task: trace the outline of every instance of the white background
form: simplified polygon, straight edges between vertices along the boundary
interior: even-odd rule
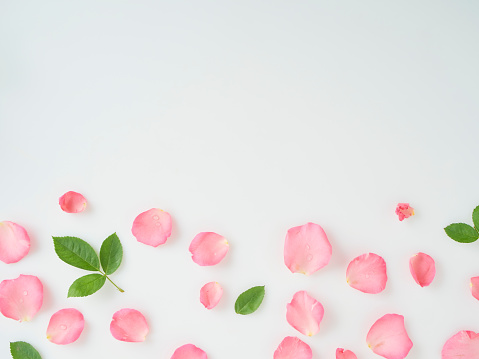
[[[38,275],[45,287],[44,305],[33,321],[21,324],[0,315],[0,358],[7,358],[9,341],[26,340],[36,347],[45,359],[124,358],[169,359],[176,347],[190,342],[204,349],[210,359],[270,358],[284,336],[296,335],[312,347],[315,358],[333,358],[337,347],[352,349],[360,358],[376,358],[364,341],[372,322],[388,312],[402,314],[414,346],[407,358],[439,358],[443,343],[459,330],[479,331],[479,302],[470,295],[469,278],[479,275],[479,243],[460,244],[448,239],[442,228],[455,221],[471,223],[472,209],[479,204],[479,105],[479,5],[477,1],[107,1],[0,1],[0,218],[24,225],[32,239],[31,253],[15,265],[0,263],[0,280],[15,278],[20,274]],[[72,235],[88,240],[98,250],[103,239],[116,231],[124,246],[124,261],[112,279],[126,291],[121,294],[108,284],[89,298],[66,298],[69,285],[84,272],[60,261],[54,252],[51,236]],[[331,264],[308,277],[290,273],[283,262],[282,249],[287,229],[311,221],[322,225],[333,246]],[[370,296],[350,288],[344,279],[348,261],[365,252],[379,253],[387,262],[389,280],[385,292]],[[318,334],[309,339],[286,323],[285,306],[297,290],[306,290],[323,304],[326,312]],[[155,248],[137,242],[130,232],[134,217],[153,206],[169,211],[174,220],[173,234],[165,245]],[[50,343],[44,335],[51,314],[68,306],[82,311],[87,322],[80,340],[64,347]],[[206,268],[194,264],[187,249],[191,240],[200,231],[214,231],[227,237],[231,250],[220,265]],[[108,330],[113,312],[126,307],[138,309],[147,317],[151,331],[144,343],[125,343],[115,340]],[[420,250],[436,259],[437,277],[430,287],[420,288],[409,275],[408,258]],[[237,294],[254,285],[266,285],[266,298],[257,312],[248,316],[235,315],[233,307]],[[57,198],[69,189],[83,193],[88,201],[88,210],[78,215],[61,212]],[[208,312],[199,302],[199,287],[212,280],[222,283],[224,296],[216,308]],[[415,216],[400,223],[394,213],[397,202],[409,202],[416,210]]]

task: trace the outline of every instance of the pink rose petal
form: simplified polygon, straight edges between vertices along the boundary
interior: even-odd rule
[[[176,349],[171,358],[172,359],[207,359],[207,354],[201,349],[197,347],[192,344],[186,344]]]
[[[322,227],[313,223],[307,223],[307,224],[289,229],[286,236],[284,248],[284,261],[286,266],[294,273],[300,273],[308,275],[313,273],[325,266],[329,263],[332,253],[332,247]]]
[[[274,353],[274,359],[312,359],[312,351],[309,345],[305,343],[296,337],[289,337],[284,338]]]
[[[72,191],[67,192],[59,198],[59,203],[61,208],[64,212],[71,213],[77,213],[81,212],[86,208],[87,202],[85,198],[82,194]]]
[[[399,203],[396,208],[396,211],[395,211],[398,216],[400,221],[402,221],[406,218],[408,218],[413,215],[414,215],[414,209],[408,205],[410,204],[408,203]]]
[[[357,357],[353,352],[349,350],[345,350],[341,348],[337,348],[336,353],[336,359],[357,359]]]
[[[479,300],[479,277],[472,277],[470,282],[471,290],[473,297]]]
[[[73,308],[66,308],[58,311],[52,315],[47,330],[47,339],[53,343],[62,345],[69,344],[76,341],[80,336],[84,328],[84,318],[81,312]]]
[[[160,209],[153,208],[140,214],[134,220],[132,228],[132,233],[139,242],[155,247],[165,243],[171,234],[172,228],[172,223],[170,214]]]
[[[148,325],[145,318],[142,313],[134,309],[125,308],[114,313],[110,328],[111,333],[115,339],[127,342],[144,342],[149,331]]]
[[[29,275],[20,275],[18,278],[10,280],[5,280],[0,283],[0,311],[4,316],[21,322],[31,320],[40,309],[43,302],[43,286],[39,279],[35,276]]]
[[[443,347],[441,359],[479,359],[479,335],[474,332],[470,331],[460,331],[449,339],[447,341]]]
[[[315,334],[320,330],[319,326],[324,314],[324,309],[320,302],[308,295],[308,293],[304,291],[300,291],[295,293],[291,302],[287,304],[287,310],[286,317],[289,324],[304,335],[311,336]]]
[[[433,258],[426,254],[420,252],[410,258],[409,265],[410,271],[412,275],[414,280],[422,287],[429,286],[433,280],[436,274],[435,265]]]
[[[218,264],[225,256],[229,249],[229,245],[226,239],[221,235],[211,232],[201,232],[195,236],[190,245],[189,250],[191,252],[193,261],[201,266],[210,266]]]
[[[21,226],[15,223],[7,221],[0,222],[0,260],[7,264],[15,263],[22,259],[29,252],[30,246],[30,239],[25,229]]]
[[[394,314],[386,314],[374,323],[368,333],[366,340],[368,345],[374,353],[379,355],[388,359],[402,359],[406,357],[413,345],[406,331],[404,324],[404,318],[402,315]]]
[[[368,253],[357,257],[350,262],[347,268],[346,276],[347,278],[347,283],[353,288],[365,293],[375,294],[384,290],[387,282],[386,264],[383,258],[373,253]]]
[[[215,307],[219,302],[223,294],[223,290],[219,283],[215,282],[209,282],[202,287],[200,291],[200,302],[204,305],[206,309],[211,309]]]

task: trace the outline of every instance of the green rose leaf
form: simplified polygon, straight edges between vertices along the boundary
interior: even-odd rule
[[[475,229],[478,230],[479,230],[479,206],[477,206],[473,211],[472,217]]]
[[[261,304],[263,300],[265,293],[265,286],[257,286],[251,288],[240,294],[235,303],[235,310],[237,314],[245,315],[250,314],[256,311]]]
[[[105,273],[109,275],[115,272],[121,264],[123,253],[122,244],[115,232],[103,241],[100,251],[100,259],[101,265]]]
[[[13,359],[41,359],[41,357],[37,350],[31,345],[28,343],[22,341],[18,341],[16,342],[11,342],[10,345],[10,349]]]
[[[73,237],[53,237],[55,250],[59,258],[66,263],[78,268],[91,271],[98,271],[100,267],[98,256],[92,247],[86,242],[79,238]]]
[[[447,235],[454,240],[458,242],[465,243],[470,243],[475,241],[479,238],[479,234],[474,228],[469,225],[462,223],[454,223],[444,228]]]
[[[68,293],[68,297],[83,297],[91,295],[97,291],[105,284],[106,278],[103,274],[90,274],[79,278],[73,282],[69,289]]]

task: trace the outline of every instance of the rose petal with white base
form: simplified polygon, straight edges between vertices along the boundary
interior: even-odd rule
[[[81,212],[86,208],[87,202],[85,198],[82,194],[72,191],[67,192],[59,198],[59,204],[62,210],[67,213],[77,213]]]
[[[52,315],[51,319],[50,319],[46,334],[49,341],[55,344],[64,345],[75,342],[80,336],[84,328],[84,318],[81,312],[73,308],[67,308],[58,311]]]
[[[424,253],[419,252],[411,257],[409,262],[409,266],[411,274],[416,283],[422,287],[429,286],[432,282],[436,274],[435,263],[434,259],[428,255]]]
[[[317,333],[320,329],[319,325],[324,315],[324,309],[320,302],[319,302],[304,291],[300,291],[295,293],[291,302],[287,304],[287,310],[286,317],[289,324],[304,335],[311,336]]]
[[[372,253],[368,253],[357,257],[350,262],[347,268],[346,276],[347,278],[347,283],[353,288],[365,293],[376,294],[384,290],[386,286],[387,278],[386,264],[383,258],[376,254]]]
[[[470,331],[460,331],[450,338],[446,342],[443,347],[441,359],[479,359],[479,335],[474,332]]]
[[[195,236],[190,245],[189,250],[192,255],[192,258],[194,262],[201,266],[210,266],[218,264],[226,255],[229,249],[229,245],[226,239],[222,236],[213,232],[201,232]]]
[[[294,337],[289,336],[284,338],[274,353],[274,359],[312,359],[312,351],[309,345],[299,339],[300,338]]]
[[[25,229],[21,226],[15,223],[9,221],[0,222],[0,260],[7,264],[16,263],[28,254],[30,247],[30,239]]]
[[[4,316],[21,322],[31,320],[40,309],[43,302],[43,286],[41,282],[36,276],[28,275],[20,275],[18,278],[9,280],[3,280],[0,284],[0,311]]]
[[[171,235],[172,227],[172,221],[169,213],[157,208],[153,208],[140,214],[135,219],[132,228],[132,233],[139,242],[155,247],[165,243]]]
[[[144,342],[149,331],[149,328],[145,318],[142,313],[134,309],[125,308],[114,313],[110,328],[111,333],[115,339],[127,342]]]
[[[219,302],[223,294],[223,290],[220,284],[216,282],[209,282],[202,287],[200,291],[200,302],[204,305],[206,309],[211,309],[215,307]]]
[[[172,359],[207,359],[207,354],[201,349],[192,344],[186,344],[176,349],[171,358]]]

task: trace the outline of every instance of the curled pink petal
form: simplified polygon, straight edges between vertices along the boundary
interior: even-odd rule
[[[72,191],[67,192],[59,198],[59,203],[61,208],[64,212],[71,213],[77,213],[81,212],[86,208],[87,202],[85,198],[82,194]]]
[[[209,282],[202,287],[200,291],[200,302],[204,305],[206,309],[211,309],[215,307],[219,302],[223,294],[223,290],[220,284],[216,282]]]
[[[332,253],[332,247],[322,227],[313,223],[307,223],[307,224],[289,229],[286,236],[284,248],[284,259],[285,265],[289,268],[292,273],[300,273],[308,275],[313,273],[325,266],[329,263]]]
[[[337,348],[336,353],[336,359],[357,359],[357,357],[353,352],[349,350],[345,350],[341,348]]]
[[[20,275],[18,278],[10,280],[5,280],[0,283],[0,311],[4,316],[21,322],[31,320],[40,309],[43,302],[43,286],[41,282],[36,276],[28,275]]]
[[[471,290],[473,297],[479,300],[479,277],[472,277],[470,282]]]
[[[52,315],[46,332],[48,340],[55,344],[66,345],[75,342],[80,336],[84,328],[84,318],[81,312],[73,308],[66,308],[58,311]]]
[[[432,257],[424,253],[419,252],[410,258],[409,265],[410,271],[416,283],[422,287],[429,286],[433,280],[436,274],[435,263]]]
[[[368,345],[374,353],[388,359],[402,359],[406,357],[413,345],[406,331],[404,324],[404,318],[402,315],[394,314],[386,314],[374,323],[368,332],[366,340]]]
[[[186,344],[176,349],[171,358],[172,359],[207,359],[207,354],[201,349],[192,344]]]
[[[201,266],[210,266],[218,264],[225,256],[229,249],[229,245],[226,239],[222,236],[213,232],[201,232],[194,237],[189,247],[189,251],[191,252],[193,261]]]
[[[144,342],[149,331],[149,328],[145,318],[142,313],[137,310],[125,308],[114,313],[110,328],[111,333],[115,339],[127,342]]]
[[[347,268],[346,276],[347,278],[347,283],[353,288],[365,293],[375,294],[385,290],[387,279],[386,264],[383,258],[376,254],[372,253],[368,253],[357,257],[350,262]]]
[[[441,359],[479,359],[479,335],[474,332],[470,331],[460,331],[449,339],[447,341],[443,347]]]
[[[0,222],[0,260],[7,264],[15,263],[22,259],[29,252],[30,246],[30,239],[25,229],[21,226],[15,223],[7,221]]]
[[[289,324],[304,335],[311,336],[315,334],[320,330],[319,326],[324,314],[324,309],[320,302],[319,302],[304,291],[300,291],[295,293],[291,302],[287,304],[287,310],[286,317]]]
[[[395,211],[398,216],[400,221],[403,221],[404,219],[414,215],[414,209],[411,207],[410,207],[409,203],[399,203],[396,208],[396,211]]]
[[[157,208],[153,208],[140,214],[134,220],[132,228],[132,233],[139,242],[155,247],[165,243],[171,234],[172,228],[172,221],[169,213]]]
[[[312,351],[309,345],[299,339],[300,338],[294,337],[289,336],[284,338],[274,353],[274,359],[312,359]]]

